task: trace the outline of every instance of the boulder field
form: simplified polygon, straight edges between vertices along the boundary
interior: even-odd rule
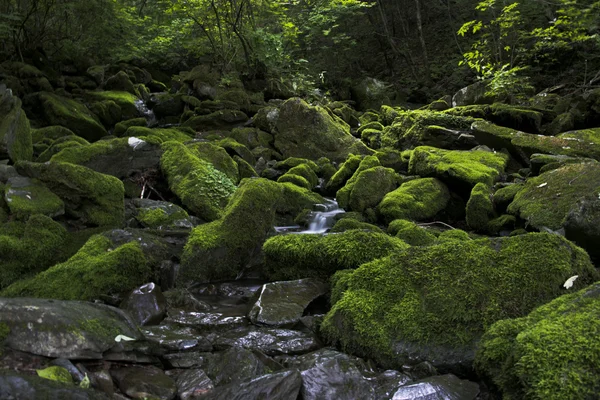
[[[160,83],[145,70],[126,64],[95,66],[69,86],[29,65],[0,64],[0,247],[0,398],[113,399],[414,399],[592,399],[600,390],[600,286],[600,162],[600,127],[585,122],[598,120],[598,107],[567,96],[549,103],[540,95],[519,104],[473,104],[463,89],[453,108],[443,99],[417,109],[402,105],[372,104],[368,111],[356,111],[351,104],[294,98],[265,101],[263,95],[245,89],[240,79],[220,84],[204,65]],[[10,74],[23,68],[33,71],[26,80]]]

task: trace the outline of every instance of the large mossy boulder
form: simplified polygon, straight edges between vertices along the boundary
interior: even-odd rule
[[[533,233],[513,237],[462,241],[455,240],[428,247],[415,247],[363,265],[355,271],[345,272],[336,279],[332,299],[335,303],[321,326],[322,332],[333,343],[338,343],[347,351],[374,359],[388,367],[400,367],[404,362],[416,363],[427,359],[437,368],[463,372],[471,370],[477,342],[490,326],[501,319],[522,317],[537,307],[565,293],[563,283],[574,275],[580,276],[574,283],[576,290],[600,278],[585,251],[560,236],[544,233]]]
[[[112,101],[121,109],[121,120],[127,120],[142,116],[135,103],[141,100],[135,95],[131,93],[122,91],[98,91],[96,92],[87,92],[85,96],[90,101]]]
[[[240,180],[239,175],[238,166],[237,164],[224,148],[208,142],[194,142],[187,145],[188,148],[199,158],[210,163],[218,170],[224,173],[233,183],[237,184]]]
[[[25,222],[11,222],[0,225],[0,257],[1,261],[0,276],[0,288],[4,288],[18,280],[32,275],[62,260],[63,250],[68,241],[67,230],[49,217],[41,215],[34,215]]]
[[[293,98],[284,102],[280,107],[278,113],[274,114],[274,127],[272,131],[274,138],[274,147],[285,157],[298,157],[316,160],[322,157],[326,157],[333,161],[343,161],[350,153],[359,154],[369,154],[373,152],[351,135],[349,126],[338,118],[334,118],[322,107],[310,105],[298,98]]]
[[[445,209],[450,199],[450,193],[447,186],[439,180],[434,178],[422,178],[409,181],[404,183],[397,189],[385,195],[378,206],[378,212],[388,223],[396,219],[404,219],[418,221],[429,220]]]
[[[538,110],[521,107],[518,107],[500,103],[495,103],[491,105],[475,105],[460,107],[455,107],[443,112],[449,115],[485,119],[504,127],[507,127],[535,134],[540,133],[543,117],[543,113]]]
[[[363,158],[362,156],[358,155],[350,154],[343,163],[340,167],[331,177],[327,183],[325,189],[327,193],[334,194],[343,187],[344,187],[348,180],[351,178],[358,168]]]
[[[32,160],[33,152],[31,130],[28,118],[22,108],[20,99],[12,95],[12,91],[4,85],[0,85],[0,159],[8,158],[14,162],[21,160]]]
[[[426,146],[414,148],[410,157],[409,168],[409,173],[426,177],[434,177],[439,179],[459,193],[470,193],[471,189],[478,183],[484,183],[490,186],[502,175],[510,157],[503,153],[480,150],[462,151],[449,151]]]
[[[471,194],[466,206],[466,222],[471,229],[478,230],[485,230],[487,227],[494,214],[494,210],[491,195],[491,188],[483,183],[478,183],[471,192]]]
[[[27,220],[31,216],[35,214],[40,214],[55,217],[64,214],[64,203],[58,196],[53,193],[44,185],[34,179],[19,176],[9,178],[5,186],[3,196],[12,217],[19,220]]]
[[[94,171],[113,176],[122,179],[132,176],[136,172],[158,168],[162,154],[161,145],[148,143],[141,139],[121,138],[104,140],[83,146],[68,146],[53,156],[50,161],[59,162],[66,162],[84,166],[93,169]]]
[[[219,130],[230,130],[243,124],[249,120],[248,116],[243,112],[239,110],[224,109],[205,115],[193,116],[182,124],[183,126],[190,127],[196,131]]]
[[[304,234],[275,236],[266,241],[263,248],[266,256],[265,273],[270,280],[283,280],[300,279],[310,277],[314,278],[327,279],[338,270],[353,269],[366,262],[386,256],[392,253],[404,250],[410,246],[401,240],[382,233],[353,229],[341,233],[322,235]]]
[[[355,181],[348,185],[350,190],[348,196],[347,209],[354,211],[363,212],[371,208],[375,208],[387,194],[396,189],[398,185],[397,180],[397,175],[393,169],[380,166],[367,169],[359,172]]]
[[[231,196],[236,189],[235,185],[227,175],[217,169],[210,163],[196,156],[194,152],[181,143],[171,141],[163,144],[162,148],[164,152],[160,162],[161,168],[167,179],[170,188],[180,199],[186,208],[197,216],[207,221],[213,221],[223,216],[223,209],[227,204]]]
[[[150,245],[142,240],[134,240],[128,241],[116,240],[108,235],[96,235],[91,237],[81,249],[67,261],[53,266],[31,278],[19,281],[0,292],[0,296],[11,297],[30,297],[49,298],[67,300],[93,300],[105,295],[112,295],[125,293],[147,282],[152,278]]]
[[[178,284],[186,286],[195,281],[203,281],[233,279],[243,270],[260,262],[262,244],[272,231],[276,221],[277,214],[296,213],[317,203],[324,202],[319,196],[288,183],[282,184],[264,179],[245,179],[241,184],[224,211],[221,219],[196,227],[190,235],[183,254],[181,267],[177,279]]]
[[[89,141],[95,141],[108,134],[104,127],[97,120],[95,115],[83,104],[73,99],[69,99],[55,94],[42,92],[37,95],[37,99],[41,108],[43,115],[48,125],[58,125],[63,126],[69,129],[79,136]]]
[[[596,283],[575,293],[562,296],[536,309],[525,317],[501,320],[492,325],[482,338],[476,357],[476,367],[481,374],[490,378],[500,388],[505,399],[518,399],[531,400],[536,399],[563,400],[594,399],[600,392],[600,381],[597,376],[600,365],[600,342],[597,335],[600,330],[600,283]]]
[[[70,217],[80,219],[82,223],[98,226],[118,226],[122,224],[124,217],[124,187],[122,182],[115,177],[96,172],[89,168],[69,163],[51,161],[47,163],[18,162],[15,167],[21,175],[37,179],[61,199],[65,205],[65,213]]]

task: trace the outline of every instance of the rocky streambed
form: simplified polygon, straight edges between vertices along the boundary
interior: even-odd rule
[[[545,92],[519,105],[481,104],[476,86],[417,109],[400,105],[364,110],[342,101],[314,105],[298,98],[268,100],[202,65],[160,83],[142,66],[124,64],[97,66],[62,77],[25,64],[5,61],[0,70],[0,398],[313,399],[575,399],[592,398],[600,391],[598,331],[600,307],[597,264],[600,220],[600,91],[565,95]],[[327,198],[336,198],[338,211]]]

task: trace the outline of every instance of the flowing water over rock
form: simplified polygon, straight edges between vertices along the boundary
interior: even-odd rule
[[[340,207],[335,199],[326,199],[326,204],[315,204],[315,211],[312,211],[308,219],[308,230],[300,230],[301,226],[297,225],[291,226],[280,226],[275,228],[278,233],[292,233],[315,234],[319,234],[326,233],[334,224],[336,215],[345,213],[345,210]]]
[[[147,121],[147,126],[152,126],[154,125],[158,122],[154,113],[151,109],[149,109],[145,102],[142,100],[136,100],[135,105],[138,110]]]

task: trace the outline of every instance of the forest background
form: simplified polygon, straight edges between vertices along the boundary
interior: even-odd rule
[[[486,80],[489,93],[507,102],[517,102],[536,92],[560,85],[570,91],[582,91],[600,84],[600,0],[528,0],[519,2],[502,0],[102,0],[1,0],[0,5],[0,60],[27,61],[47,73],[83,72],[92,65],[126,62],[148,69],[156,79],[168,83],[172,75],[200,64],[209,64],[220,73],[221,84],[240,76],[247,88],[264,90],[266,97],[323,96],[344,100],[352,99],[352,90],[366,78],[376,78],[380,89],[393,93],[392,102],[425,103],[480,79]]]

